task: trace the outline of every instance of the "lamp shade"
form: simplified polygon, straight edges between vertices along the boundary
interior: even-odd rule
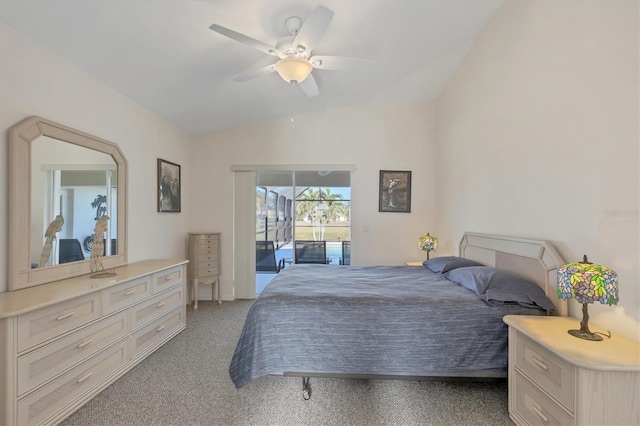
[[[561,266],[557,271],[558,283],[557,294],[559,298],[564,299],[574,298],[580,303],[593,303],[597,300],[602,304],[612,305],[617,304],[618,300],[617,276],[616,272],[606,266],[596,265],[588,262],[585,255],[584,262],[571,263]]]
[[[299,83],[305,80],[311,72],[313,68],[310,62],[302,58],[296,57],[288,57],[278,61],[275,66],[277,72],[287,83]]]
[[[428,253],[437,249],[438,241],[436,237],[432,236],[430,236],[428,232],[426,235],[420,237],[419,240],[419,249]]]

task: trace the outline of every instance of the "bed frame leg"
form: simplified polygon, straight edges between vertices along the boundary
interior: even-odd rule
[[[302,377],[302,391],[303,399],[308,401],[311,397],[312,389],[311,390],[310,378],[308,377]]]

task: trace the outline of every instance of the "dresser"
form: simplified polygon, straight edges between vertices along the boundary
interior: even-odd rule
[[[508,315],[503,318],[509,329],[509,416],[517,425],[640,425],[640,405],[637,400],[640,393],[640,344],[614,334],[608,339],[598,342],[581,339],[568,334],[567,330],[580,328],[579,319],[568,317],[541,317]],[[591,331],[604,332],[597,327],[590,325]]]
[[[85,275],[0,294],[0,425],[16,425],[57,424],[67,417],[186,327],[186,297],[185,260],[148,260],[115,268],[116,276],[93,279]]]
[[[213,233],[188,233],[188,255],[189,259],[188,270],[188,279],[190,283],[191,292],[191,296],[193,300],[193,308],[197,311],[198,303],[198,287],[199,283],[212,284],[212,300],[217,300],[219,304],[221,303],[220,286],[221,267],[220,256],[220,233]]]

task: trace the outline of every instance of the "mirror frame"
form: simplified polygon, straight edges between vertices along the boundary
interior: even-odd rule
[[[32,142],[42,135],[111,155],[117,166],[117,184],[118,190],[117,201],[117,253],[103,258],[102,263],[105,269],[127,265],[127,161],[117,144],[37,116],[32,116],[9,128],[9,244],[8,287],[9,291],[17,290],[42,284],[91,273],[90,259],[40,268],[31,269],[30,238],[24,235],[30,235],[31,207],[31,156]]]

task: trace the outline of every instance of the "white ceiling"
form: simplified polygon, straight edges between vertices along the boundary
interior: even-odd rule
[[[375,60],[369,69],[361,74],[343,71],[313,70],[321,95],[310,98],[286,83],[275,73],[241,83],[232,80],[240,74],[274,63],[277,59],[211,31],[208,27],[214,22],[271,45],[288,34],[283,24],[287,17],[297,16],[304,20],[319,2],[313,1],[259,0],[0,0],[0,20],[46,48],[65,58],[133,100],[164,117],[189,134],[198,135],[257,122],[351,104],[375,101],[436,100],[477,35],[502,4],[503,0],[325,0],[320,3],[335,13],[327,32],[312,53],[319,55],[350,56]]]

